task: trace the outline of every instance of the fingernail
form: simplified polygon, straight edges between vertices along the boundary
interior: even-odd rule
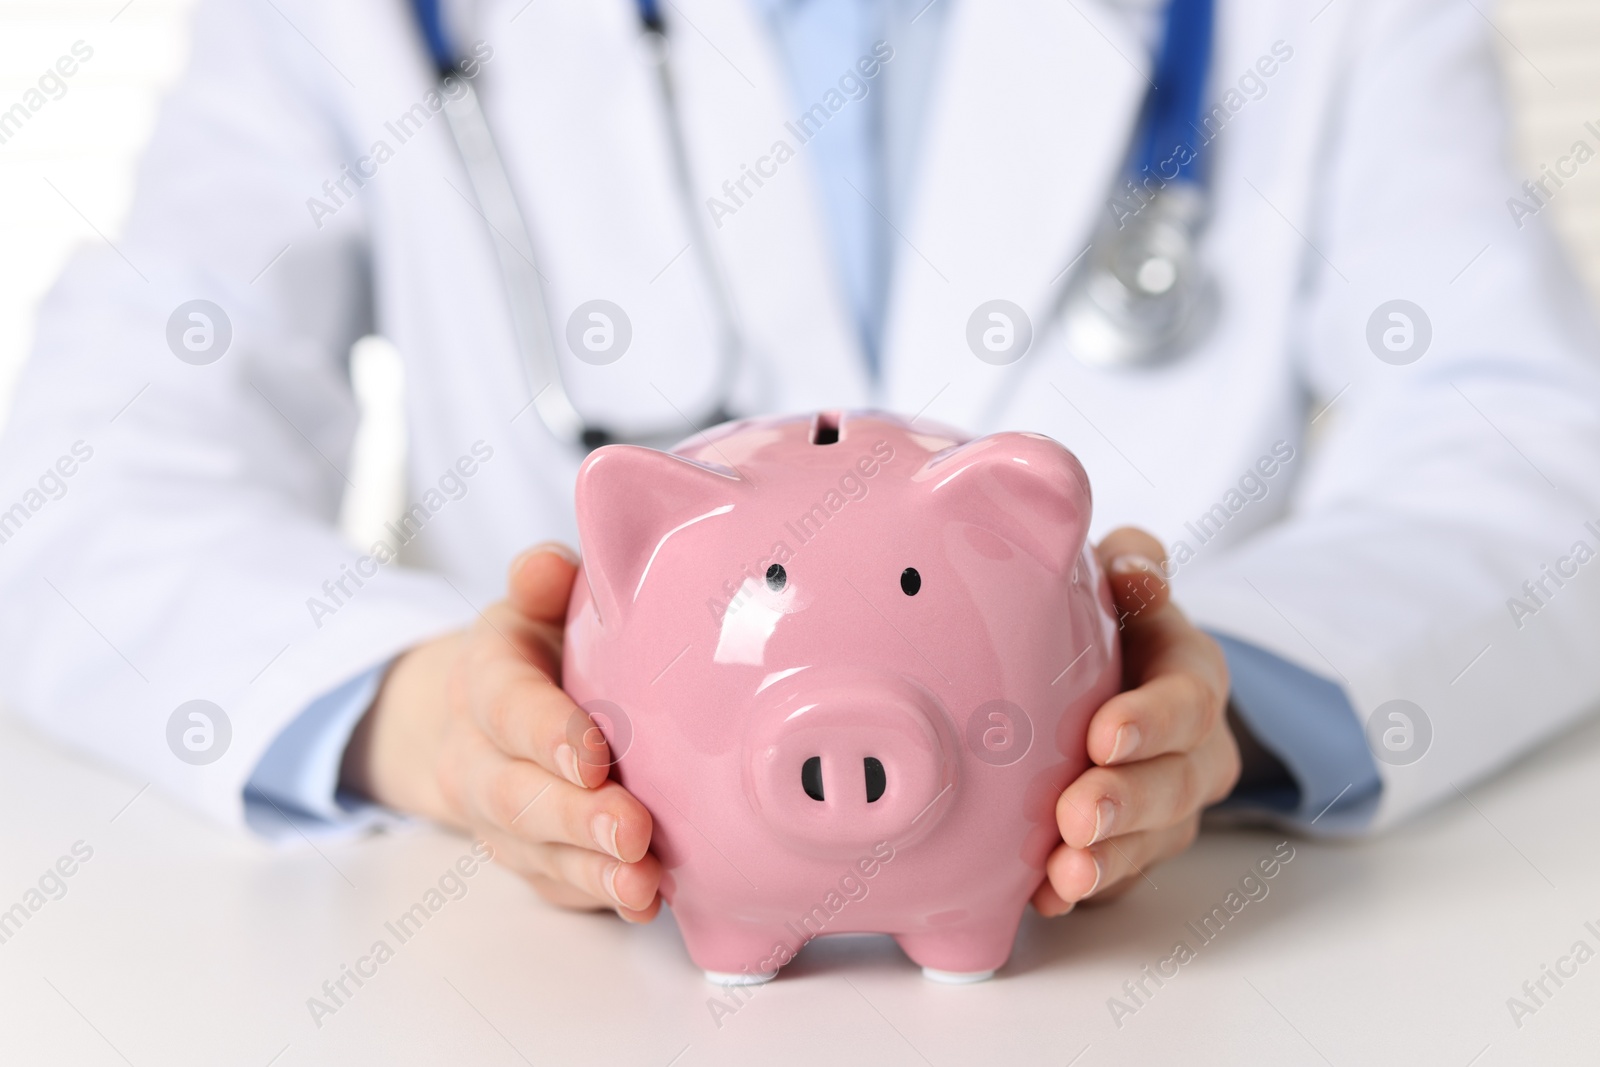
[[[1096,824],[1090,844],[1096,843],[1108,836],[1113,822],[1116,810],[1115,804],[1108,798],[1103,798],[1096,804]]]
[[[557,763],[563,775],[574,784],[586,788],[577,761],[575,749],[569,744],[563,743],[558,748],[555,754]]]
[[[625,908],[629,907],[621,899],[615,886],[615,879],[621,868],[621,863],[610,863],[603,874],[603,883],[609,896],[617,906]]]
[[[1093,895],[1097,890],[1103,879],[1103,866],[1098,856],[1092,851],[1088,853],[1095,866],[1095,879],[1088,891],[1084,893],[1082,899]]]
[[[1056,918],[1071,912],[1075,906],[1075,902],[1064,902],[1060,905],[1059,910],[1052,910],[1048,911],[1035,904],[1035,908],[1043,918]]]
[[[1116,557],[1109,563],[1109,570],[1113,573],[1125,575],[1130,574],[1143,573],[1161,575],[1160,565],[1148,557],[1140,554],[1124,554]]]
[[[546,541],[538,544],[528,551],[529,555],[545,552],[555,555],[574,566],[578,564],[579,558],[572,548],[561,542],[555,541]]]
[[[579,559],[572,549],[564,544],[554,541],[547,541],[538,544],[518,554],[513,560],[510,566],[510,573],[515,576],[533,556],[542,553],[549,553],[557,556],[574,566],[578,565]]]
[[[622,859],[617,841],[617,836],[619,829],[619,821],[613,814],[602,812],[594,816],[591,825],[592,836],[597,846],[618,860]]]
[[[1108,759],[1108,763],[1117,763],[1130,757],[1137,749],[1142,739],[1139,727],[1132,723],[1126,723],[1117,730],[1114,740],[1113,750]]]

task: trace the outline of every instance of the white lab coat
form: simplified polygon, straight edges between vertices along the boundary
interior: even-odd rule
[[[1076,451],[1095,486],[1095,534],[1130,523],[1197,550],[1175,579],[1190,615],[1343,684],[1360,718],[1394,697],[1422,706],[1435,734],[1423,760],[1384,771],[1378,827],[1448,796],[1570,723],[1600,698],[1600,563],[1584,566],[1518,626],[1506,602],[1580,540],[1599,545],[1600,389],[1586,316],[1542,219],[1516,228],[1501,90],[1484,21],[1459,0],[1221,0],[1213,99],[1283,41],[1294,53],[1229,120],[1214,150],[1214,211],[1203,249],[1221,295],[1221,317],[1200,350],[1159,370],[1103,371],[1081,366],[1043,326],[1058,276],[1091,239],[1146,83],[1147,54],[1128,9],[1100,0],[1071,4],[942,0],[952,6],[925,134],[921,189],[898,244],[879,389],[870,386],[836,279],[804,150],[713,232],[750,349],[735,401],[747,411],[879,406],[968,428],[1040,430]],[[404,5],[393,0],[211,0],[198,11],[191,70],[164,109],[124,236],[80,254],[48,300],[7,434],[0,507],[8,507],[80,439],[94,454],[0,546],[0,670],[8,701],[51,733],[225,820],[241,818],[241,786],[272,737],[317,695],[421,640],[462,625],[499,593],[512,554],[541,538],[574,538],[571,489],[578,459],[552,441],[528,404],[490,241],[442,116],[401,145],[385,125],[424,97],[431,82]],[[689,244],[651,73],[626,0],[486,1],[462,10],[464,38],[493,45],[478,82],[526,210],[558,332],[578,303],[604,297],[627,309],[635,336],[625,358],[602,368],[562,355],[571,395],[594,420],[669,425],[710,405],[715,316]],[[748,0],[676,0],[676,59],[700,200],[766,153],[801,109]],[[355,418],[347,370],[350,342],[372,330],[393,339],[407,365],[411,498],[441,505],[394,565],[318,619],[307,604],[359,557],[334,529]],[[971,311],[994,297],[1015,301],[1041,326],[1032,353],[1010,368],[980,363],[964,340]],[[164,341],[173,308],[198,296],[223,306],[233,325],[231,349],[209,367],[180,363]],[[220,761],[192,767],[169,753],[164,729],[173,708],[198,697],[225,708],[234,736]],[[1368,316],[1395,297],[1424,307],[1435,336],[1421,361],[1393,367],[1367,347]],[[1296,456],[1203,547],[1188,529],[1282,441]],[[319,229],[306,202],[381,139],[395,152]],[[456,501],[426,494],[478,441],[492,450]]]

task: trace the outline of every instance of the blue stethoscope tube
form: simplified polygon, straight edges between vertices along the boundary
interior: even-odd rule
[[[443,29],[439,0],[411,0],[412,9],[430,58],[438,74],[442,76],[454,70],[455,60]]]
[[[664,31],[664,25],[657,0],[636,0],[636,5],[638,9],[641,23],[645,29],[659,33]]]
[[[1171,0],[1153,77],[1154,87],[1147,97],[1137,152],[1138,171],[1158,173],[1156,169],[1167,159],[1173,158],[1178,146],[1190,144],[1199,128],[1212,51],[1214,0]],[[1191,152],[1179,164],[1177,176],[1162,176],[1180,182],[1200,182],[1202,174],[1199,152]]]

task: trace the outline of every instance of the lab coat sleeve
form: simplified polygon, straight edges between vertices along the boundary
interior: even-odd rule
[[[354,731],[375,696],[389,664],[371,668],[313,701],[274,737],[245,784],[246,822],[265,836],[278,838],[307,833],[348,834],[386,821],[382,810],[366,799],[340,790],[339,779],[344,752]]]
[[[335,529],[356,415],[347,368],[349,347],[372,323],[363,192],[334,198],[324,189],[357,154],[338,117],[344,88],[335,60],[315,48],[316,7],[304,0],[206,0],[196,14],[190,69],[162,110],[125,230],[110,243],[90,238],[46,300],[0,454],[0,509],[16,502],[0,548],[0,681],[7,703],[47,733],[127,770],[131,793],[146,782],[225,821],[242,823],[244,784],[275,737],[314,700],[418,642],[466,623],[473,610],[445,579],[350,549]],[[173,713],[190,700],[211,701],[210,729],[189,735]],[[205,348],[204,323],[174,312],[196,298],[213,302],[211,352],[192,352],[183,341]],[[334,209],[314,216],[307,201],[314,196]]]
[[[1181,587],[1183,602],[1200,623],[1275,653],[1339,684],[1362,725],[1384,781],[1372,829],[1469,790],[1474,782],[1575,721],[1600,699],[1600,562],[1600,394],[1594,335],[1572,277],[1547,231],[1549,209],[1517,221],[1507,197],[1526,199],[1512,175],[1504,104],[1488,25],[1472,5],[1443,0],[1382,1],[1328,10],[1348,35],[1345,70],[1329,109],[1322,165],[1312,189],[1283,189],[1263,173],[1249,177],[1306,241],[1304,297],[1290,345],[1302,358],[1315,418],[1306,469],[1287,520],[1240,544],[1220,565]],[[1432,339],[1412,363],[1385,362],[1368,343],[1369,323],[1381,305],[1402,298],[1423,309]]]

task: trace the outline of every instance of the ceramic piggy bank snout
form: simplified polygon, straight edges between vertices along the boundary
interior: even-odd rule
[[[738,421],[718,428],[669,454],[625,445],[599,449],[580,472],[576,499],[584,566],[569,609],[563,685],[607,735],[616,778],[650,809],[663,886],[692,958],[718,982],[765,981],[815,936],[852,932],[888,933],[931,977],[984,978],[1007,960],[1023,910],[1059,837],[1053,814],[1061,789],[1087,765],[1084,738],[1089,717],[1117,688],[1121,667],[1109,590],[1086,543],[1091,498],[1081,466],[1063,447],[1037,434],[999,434],[972,441],[882,414],[848,414]]]
[[[773,840],[828,853],[858,851],[878,841],[903,841],[942,790],[953,782],[953,745],[940,729],[942,713],[933,700],[916,686],[893,675],[813,667],[803,686],[779,691],[783,699],[753,702],[744,754],[750,777],[751,801],[772,832]]]

